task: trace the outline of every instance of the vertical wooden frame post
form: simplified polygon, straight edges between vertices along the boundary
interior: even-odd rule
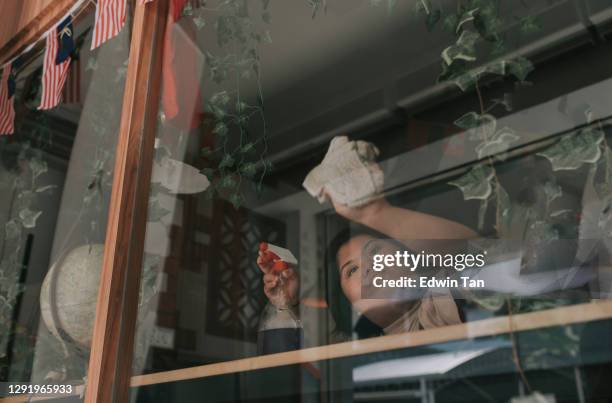
[[[144,5],[136,1],[129,57],[119,135],[116,151],[114,173],[103,261],[85,392],[85,403],[126,402],[131,375],[134,336],[139,294],[141,270],[156,127],[156,118],[158,111],[163,37],[169,0],[157,0]]]

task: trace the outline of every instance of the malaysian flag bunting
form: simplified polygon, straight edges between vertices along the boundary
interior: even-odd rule
[[[126,0],[98,0],[96,10],[94,27],[91,50],[92,50],[98,47],[108,40],[118,35],[125,24],[126,20]]]
[[[66,82],[62,91],[62,104],[81,104],[81,70],[80,61],[78,58],[72,60],[70,67],[66,81]]]
[[[154,0],[140,0],[140,1],[141,4],[145,4]]]
[[[72,24],[72,19],[69,15],[55,30],[50,31],[47,37],[47,42],[43,64],[42,89],[41,103],[38,109],[43,110],[54,108],[61,102],[62,96],[62,91],[68,75],[71,59],[71,55],[74,50],[74,42]]]
[[[14,102],[15,82],[12,73],[12,66],[8,63],[4,68],[0,84],[0,135],[8,135],[14,133],[14,124],[15,114],[13,100]]]

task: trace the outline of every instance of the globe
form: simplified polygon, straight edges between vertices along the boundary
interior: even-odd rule
[[[51,333],[66,344],[75,344],[75,348],[88,349],[91,343],[96,306],[104,249],[104,245],[100,244],[78,246],[63,256],[54,264],[46,275],[41,288],[40,301],[41,314],[43,321]]]

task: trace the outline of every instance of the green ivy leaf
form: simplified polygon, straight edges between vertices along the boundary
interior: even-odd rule
[[[167,193],[167,189],[160,184],[162,183],[156,182],[152,182],[150,186],[150,194],[151,196],[155,196],[161,193]]]
[[[241,151],[241,152],[246,154],[254,151],[255,149],[255,144],[250,142],[242,146]]]
[[[28,161],[28,163],[34,179],[48,171],[48,167],[46,162],[41,159],[37,158],[33,158]]]
[[[223,176],[219,182],[219,187],[223,189],[228,189],[233,188],[235,187],[237,183],[236,182],[231,176],[227,175]]]
[[[529,238],[532,240],[536,240],[539,245],[555,240],[559,239],[559,233],[557,229],[550,223],[545,221],[537,221],[530,225],[530,229]]]
[[[520,82],[524,82],[527,76],[534,68],[533,64],[527,59],[523,57],[518,57],[508,62],[508,72],[516,77]]]
[[[271,44],[272,42],[272,38],[271,34],[269,30],[266,30],[264,33],[263,38],[264,42]]]
[[[194,18],[193,19],[194,24],[198,30],[199,30],[203,29],[206,25],[206,22],[204,18],[200,15]]]
[[[603,140],[603,133],[599,130],[589,128],[581,131],[577,134],[563,136],[558,142],[547,149],[537,154],[535,154],[546,158],[550,161],[553,171],[577,169],[586,163],[594,163],[598,161],[601,155],[600,144]]]
[[[256,165],[253,163],[246,163],[241,166],[241,171],[245,176],[249,177],[249,178],[254,176],[256,172]]]
[[[147,220],[150,222],[157,222],[161,220],[165,216],[170,213],[170,210],[166,209],[162,207],[157,199],[151,199],[148,204],[148,215]]]
[[[453,14],[448,14],[444,19],[442,23],[443,28],[447,31],[451,32],[455,32],[458,23],[458,19],[457,15]]]
[[[13,219],[5,223],[5,234],[6,240],[10,240],[19,238],[21,234],[21,225],[19,225],[18,221],[14,219]]]
[[[569,209],[560,209],[562,210],[557,210],[553,212],[550,213],[550,217],[554,218],[557,217],[562,216],[573,213],[573,210]]]
[[[509,112],[513,110],[513,102],[512,93],[504,93],[502,98],[496,98],[492,99],[495,105],[499,105],[503,107],[507,112]]]
[[[465,114],[454,122],[455,125],[465,130],[469,130],[469,138],[472,139],[481,140],[490,139],[496,131],[497,121],[494,116],[487,114],[481,115],[473,111]]]
[[[40,187],[36,189],[36,193],[42,193],[53,189],[58,187],[55,185],[49,185],[41,187]]]
[[[491,195],[492,189],[491,181],[494,176],[494,171],[489,165],[481,165],[471,169],[468,173],[453,181],[449,182],[450,185],[458,187],[461,191],[465,200],[470,200],[474,199],[479,200],[486,200]]]
[[[486,40],[490,42],[497,42],[501,40],[498,32],[501,26],[501,20],[497,16],[495,9],[489,5],[480,8],[479,13],[476,14],[474,19],[473,24],[479,35]]]
[[[471,111],[458,118],[454,123],[457,127],[467,130],[474,128],[480,125],[480,115],[475,112]]]
[[[222,169],[226,168],[230,168],[234,165],[235,161],[231,154],[225,154],[219,164],[219,168]]]
[[[218,122],[215,126],[212,132],[220,136],[226,136],[229,130],[227,126],[224,122]]]
[[[490,312],[495,312],[501,309],[504,305],[506,301],[506,297],[502,294],[498,294],[485,296],[475,295],[477,293],[475,293],[469,297],[472,298],[474,302],[484,309]]]
[[[479,37],[479,35],[469,30],[463,30],[456,43],[444,49],[441,56],[444,61],[447,65],[451,65],[456,60],[462,60],[471,62],[476,60],[476,55],[475,44]]]
[[[244,129],[248,128],[249,118],[249,117],[250,116],[242,114],[244,115],[239,115],[236,119],[236,123],[240,128]]]
[[[459,33],[461,29],[462,29],[464,25],[472,21],[474,21],[475,17],[478,12],[479,8],[474,8],[474,9],[464,12],[460,17],[457,23],[455,31],[457,33]]]
[[[182,16],[192,16],[193,14],[193,7],[192,9],[191,3],[187,2],[185,5],[185,6],[182,11]]]
[[[232,204],[235,209],[239,209],[241,206],[243,202],[243,200],[239,193],[235,193],[231,195],[230,194],[229,200]]]
[[[459,75],[455,77],[452,81],[461,91],[465,92],[471,88],[475,85],[479,77],[479,70],[471,70]]]
[[[210,104],[207,104],[208,111],[212,113],[214,115],[215,119],[220,121],[220,120],[224,119],[224,118],[226,114],[222,107],[209,103]]]
[[[273,169],[273,165],[271,161],[267,159],[265,159],[264,161],[263,159],[263,164],[265,171],[269,172]]]
[[[490,63],[483,67],[483,71],[484,73],[488,73],[500,75],[506,75],[508,67],[508,62],[505,60],[499,60],[492,63]]]
[[[22,209],[19,213],[19,217],[24,228],[33,228],[36,226],[36,222],[42,213],[42,211],[33,211],[28,208],[24,208],[26,209]]]
[[[505,126],[504,128],[496,132],[493,137],[477,145],[475,149],[480,159],[489,156],[497,156],[507,151],[510,147],[510,145],[521,138],[511,129]]]
[[[541,30],[542,26],[540,20],[535,15],[530,15],[520,20],[520,29],[519,27],[521,33],[527,35],[535,33]]]
[[[242,101],[236,103],[236,109],[238,113],[242,113],[247,110],[248,106],[248,104]]]
[[[549,181],[548,181],[543,185],[543,190],[547,200],[547,204],[549,204],[556,199],[562,196],[562,191],[561,187],[557,184],[553,182]]]
[[[415,4],[416,10],[419,13],[425,13],[426,15],[430,14],[433,8],[430,0],[417,0]]]
[[[219,105],[223,106],[227,105],[230,100],[230,97],[226,90],[215,93],[215,94],[212,95],[209,102],[215,105]]]

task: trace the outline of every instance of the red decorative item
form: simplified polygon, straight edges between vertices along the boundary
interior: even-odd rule
[[[275,260],[272,268],[272,272],[275,274],[279,274],[283,271],[288,269],[289,267],[287,263],[281,260]]]
[[[272,273],[277,274],[289,268],[289,264],[282,260],[282,258],[275,253],[269,250],[269,245],[265,242],[261,242],[259,245],[259,249],[262,253],[261,259],[262,263],[266,263],[273,262],[272,269],[271,268]]]

